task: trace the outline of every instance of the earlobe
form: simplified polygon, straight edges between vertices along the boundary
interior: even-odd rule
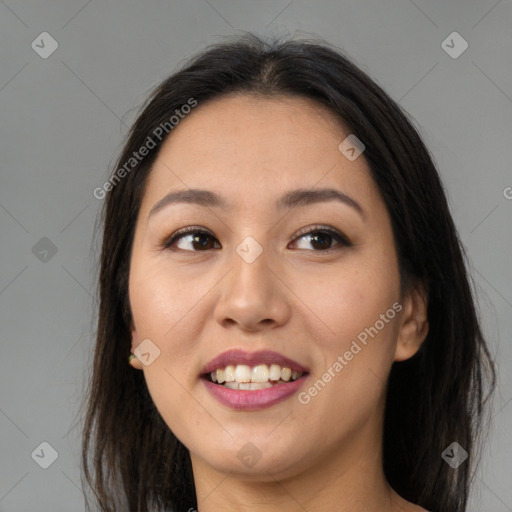
[[[129,364],[135,369],[142,370],[143,366],[142,362],[140,361],[134,353],[135,349],[138,345],[138,337],[134,326],[132,321],[130,327],[132,336],[131,351],[128,360]]]
[[[417,284],[411,291],[406,294],[406,298],[404,302],[404,308],[400,323],[400,329],[398,335],[394,361],[404,361],[414,356],[419,349],[426,338],[429,330],[429,325],[427,316],[428,302],[428,297],[423,284]]]
[[[142,370],[143,366],[142,362],[138,359],[136,355],[132,352],[129,357],[128,360],[129,364],[134,368],[140,370]]]

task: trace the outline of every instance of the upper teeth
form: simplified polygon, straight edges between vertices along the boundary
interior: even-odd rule
[[[279,381],[280,379],[284,381],[295,380],[302,376],[303,372],[293,371],[289,368],[274,364],[270,365],[262,364],[252,367],[248,365],[240,364],[236,366],[229,365],[222,369],[220,368],[210,374],[213,382],[223,383],[224,382],[234,382],[241,383],[258,382]]]

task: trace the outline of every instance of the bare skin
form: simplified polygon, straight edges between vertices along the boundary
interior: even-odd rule
[[[200,511],[316,511],[419,512],[424,509],[401,498],[388,484],[383,472],[381,447],[386,380],[394,361],[406,360],[415,354],[427,335],[426,298],[420,286],[400,294],[398,263],[389,216],[363,155],[350,162],[337,147],[351,133],[328,111],[307,99],[285,97],[266,99],[233,94],[199,106],[174,129],[160,151],[150,175],[137,222],[130,269],[129,292],[132,315],[132,351],[146,338],[157,346],[161,354],[147,367],[136,359],[132,366],[142,369],[153,400],[167,425],[190,451]],[[212,358],[233,347],[252,352],[270,348],[312,369],[300,391],[305,392],[331,368],[331,380],[306,403],[298,399],[298,393],[277,404],[254,411],[237,411],[214,400],[199,374]],[[356,200],[364,211],[334,200],[277,210],[275,201],[290,190],[333,188]],[[150,209],[169,192],[199,188],[222,195],[232,209],[188,203],[174,203],[149,216]],[[382,328],[338,371],[332,371],[334,361],[348,352],[354,340],[369,327],[383,324]],[[250,264],[235,249],[250,235],[264,251]],[[210,233],[194,242],[194,233],[188,233],[165,249],[161,242],[188,225]],[[254,466],[244,465],[236,454],[250,441],[262,456]],[[345,245],[333,237],[315,238],[322,226],[341,232],[352,245]]]

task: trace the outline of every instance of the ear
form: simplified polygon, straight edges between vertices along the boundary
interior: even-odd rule
[[[419,283],[414,286],[405,294],[405,298],[402,302],[404,307],[400,322],[394,361],[401,361],[406,360],[414,356],[427,336],[429,329],[429,325],[427,317],[428,299],[428,295],[423,284]]]
[[[134,325],[133,320],[131,320],[130,325],[132,343],[131,344],[131,353],[134,353],[136,347],[138,346],[139,342],[137,333]],[[143,365],[141,361],[136,357],[135,357],[133,358],[132,358],[129,364],[136,369],[142,370],[143,369]]]

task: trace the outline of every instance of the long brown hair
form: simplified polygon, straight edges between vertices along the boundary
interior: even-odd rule
[[[156,409],[147,388],[143,372],[132,370],[127,361],[131,346],[128,277],[134,229],[149,172],[166,137],[172,137],[171,117],[192,99],[199,104],[235,91],[264,96],[289,95],[307,97],[331,109],[365,145],[364,156],[389,212],[398,253],[402,288],[420,280],[428,291],[429,334],[415,357],[392,365],[388,383],[383,440],[384,474],[399,495],[434,512],[465,512],[472,472],[478,460],[485,405],[495,386],[495,368],[480,327],[465,254],[449,210],[443,186],[430,154],[406,113],[376,83],[343,54],[324,42],[305,40],[263,40],[249,33],[209,47],[164,81],[150,95],[132,127],[113,172],[101,216],[103,234],[98,292],[99,310],[93,368],[86,396],[82,457],[84,474],[102,511],[126,510],[141,512],[161,510],[186,511],[197,506],[189,451],[173,434]],[[453,470],[440,455],[454,440],[469,453],[468,460]],[[149,136],[155,145],[143,158],[131,161],[134,152],[149,144]],[[165,126],[165,136],[155,137],[155,128]],[[489,383],[489,394],[485,397],[485,383]]]

